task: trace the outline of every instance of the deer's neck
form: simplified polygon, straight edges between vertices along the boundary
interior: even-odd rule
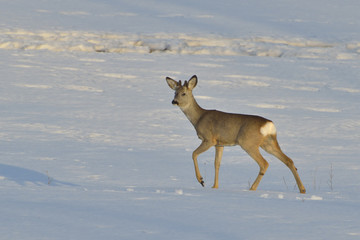
[[[195,127],[197,123],[201,117],[206,111],[206,110],[200,107],[194,98],[193,98],[191,103],[185,107],[181,108],[181,109],[186,116],[192,124]]]

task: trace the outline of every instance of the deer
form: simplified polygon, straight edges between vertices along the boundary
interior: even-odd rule
[[[215,170],[214,183],[212,188],[219,188],[219,170],[224,148],[224,146],[233,146],[238,145],[252,158],[256,161],[260,169],[256,179],[251,186],[250,190],[256,190],[269,165],[262,155],[259,150],[260,147],[270,154],[276,157],[288,167],[292,173],[295,179],[300,192],[305,194],[306,190],[300,178],[293,161],[286,155],[282,151],[277,140],[277,133],[275,125],[272,121],[260,116],[231,113],[224,112],[216,110],[209,110],[201,108],[193,96],[192,90],[196,87],[198,80],[197,76],[194,75],[182,85],[181,80],[177,81],[167,76],[166,81],[169,87],[176,92],[172,104],[178,106],[194,127],[198,137],[201,141],[201,143],[192,154],[195,171],[196,179],[203,187],[205,186],[203,178],[200,173],[197,159],[199,155],[212,147],[215,147],[215,159],[214,164]]]

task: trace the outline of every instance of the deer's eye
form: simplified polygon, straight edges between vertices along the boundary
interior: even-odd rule
[[[185,96],[186,94],[187,93],[182,93],[181,96]]]

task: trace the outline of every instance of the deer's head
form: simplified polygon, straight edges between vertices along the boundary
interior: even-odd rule
[[[190,104],[191,104],[194,98],[192,94],[192,89],[194,89],[197,84],[197,77],[198,76],[194,75],[187,82],[186,80],[182,86],[181,80],[177,81],[174,80],[168,77],[166,79],[167,83],[171,89],[175,90],[175,95],[173,100],[172,103],[174,105],[178,105],[181,109],[185,108]]]

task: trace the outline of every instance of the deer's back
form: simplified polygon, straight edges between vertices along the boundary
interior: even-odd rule
[[[251,115],[228,113],[215,110],[207,110],[201,117],[195,127],[199,138],[203,140],[216,141],[216,144],[221,145],[234,145],[238,144],[237,140],[239,135],[242,134],[244,135],[256,132],[260,133],[259,129],[271,120],[269,120],[259,116]]]

